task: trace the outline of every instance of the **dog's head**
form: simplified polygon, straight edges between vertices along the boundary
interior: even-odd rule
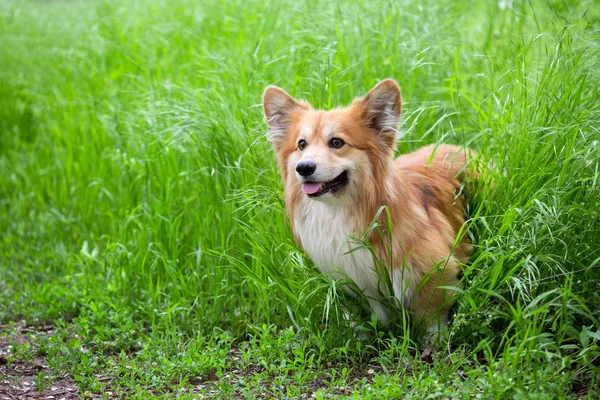
[[[268,86],[263,95],[264,114],[269,127],[269,136],[277,153],[284,181],[288,189],[299,190],[308,197],[321,200],[336,198],[349,194],[367,180],[382,180],[393,157],[398,123],[401,110],[401,96],[399,86],[391,78],[378,83],[365,97],[355,99],[349,107],[329,111],[313,110],[309,104],[294,99],[283,90],[273,86]]]

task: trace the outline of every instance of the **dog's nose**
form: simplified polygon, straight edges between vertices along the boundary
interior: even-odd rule
[[[316,169],[316,164],[312,161],[304,160],[306,161],[301,161],[297,163],[296,167],[296,171],[302,176],[309,176],[313,174]]]

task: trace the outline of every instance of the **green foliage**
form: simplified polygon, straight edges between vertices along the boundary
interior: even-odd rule
[[[56,321],[57,336],[32,341],[40,353],[48,357],[54,371],[70,371],[83,393],[101,393],[108,381],[124,397],[183,393],[191,386],[211,396],[284,397],[344,395],[359,397],[468,398],[480,393],[490,398],[537,398],[597,395],[600,352],[600,192],[599,171],[600,84],[599,51],[600,8],[596,2],[522,1],[315,1],[76,1],[13,1],[0,3],[0,257],[0,323],[23,319],[32,324]],[[470,145],[492,162],[493,192],[470,202],[469,232],[477,249],[465,273],[445,352],[424,356],[401,312],[391,330],[382,330],[364,313],[343,314],[361,302],[342,293],[341,283],[324,280],[295,246],[284,216],[282,190],[274,156],[266,140],[260,104],[263,87],[274,83],[322,108],[344,105],[387,76],[397,79],[403,90],[403,136],[398,153],[434,142]],[[32,358],[34,349],[18,342],[8,360]],[[41,373],[35,385],[47,388],[47,376]],[[98,370],[112,378],[99,380]]]

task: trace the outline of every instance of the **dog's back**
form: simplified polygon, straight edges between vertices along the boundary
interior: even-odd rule
[[[395,160],[396,185],[402,194],[402,198],[390,198],[386,201],[393,220],[391,242],[373,236],[373,243],[389,266],[396,295],[405,293],[403,304],[414,312],[430,331],[437,331],[437,317],[444,326],[449,308],[453,304],[452,291],[441,287],[458,287],[461,265],[467,262],[472,251],[469,239],[461,230],[465,221],[465,198],[462,185],[466,178],[476,178],[469,163],[476,153],[471,149],[448,145],[430,145],[409,154],[402,155]]]
[[[468,163],[476,156],[476,152],[468,148],[463,148],[452,145],[429,145],[409,154],[399,156],[395,162],[396,167],[406,177],[412,188],[414,193],[418,195],[423,210],[427,213],[432,225],[439,227],[445,218],[451,226],[453,242],[464,222],[464,210],[466,198],[462,182],[477,180],[476,170]],[[459,246],[455,250],[455,255],[461,263],[466,263],[471,252],[466,235]],[[469,190],[471,185],[466,185]]]

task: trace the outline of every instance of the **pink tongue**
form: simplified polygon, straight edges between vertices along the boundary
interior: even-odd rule
[[[303,183],[302,186],[302,190],[304,194],[314,194],[318,192],[321,187],[322,183]]]

